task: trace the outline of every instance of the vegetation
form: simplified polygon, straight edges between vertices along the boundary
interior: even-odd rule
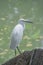
[[[32,50],[30,49],[42,47],[43,33],[43,0],[0,0],[0,64],[8,60],[13,57],[14,57],[14,50],[12,50],[9,48],[10,44],[10,38],[11,32],[14,27],[18,22],[18,19],[21,17],[25,18],[30,19],[33,21],[33,24],[26,24],[26,30],[25,28],[23,39],[19,47],[19,49],[20,47],[22,52],[26,50]],[[17,54],[20,54],[18,52],[17,50]]]

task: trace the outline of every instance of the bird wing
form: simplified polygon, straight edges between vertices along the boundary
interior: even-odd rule
[[[23,27],[21,25],[17,25],[13,30],[12,32],[11,39],[11,43],[10,48],[12,49],[16,49],[16,48],[19,44],[22,39],[23,33]]]

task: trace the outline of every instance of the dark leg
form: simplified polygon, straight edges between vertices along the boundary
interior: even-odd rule
[[[16,55],[16,48],[15,50],[15,57]]]
[[[17,45],[17,49],[20,54],[21,54],[21,52],[18,46]]]

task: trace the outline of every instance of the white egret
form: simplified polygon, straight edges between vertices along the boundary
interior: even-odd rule
[[[21,41],[23,36],[23,32],[25,27],[25,22],[28,23],[32,23],[30,20],[26,19],[22,19],[24,18],[20,19],[19,19],[18,23],[14,28],[11,34],[11,41],[10,48],[14,50],[15,50],[15,55],[16,53],[16,47],[18,50],[20,54],[21,52],[18,47],[18,45],[19,45]]]

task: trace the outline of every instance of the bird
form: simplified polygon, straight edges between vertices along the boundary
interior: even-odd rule
[[[20,18],[18,21],[18,23],[14,28],[11,33],[11,37],[10,42],[11,43],[10,46],[11,49],[15,50],[15,56],[16,54],[16,48],[21,55],[21,52],[19,48],[19,44],[20,44],[22,40],[25,27],[25,22],[28,23],[32,23],[31,20]]]

